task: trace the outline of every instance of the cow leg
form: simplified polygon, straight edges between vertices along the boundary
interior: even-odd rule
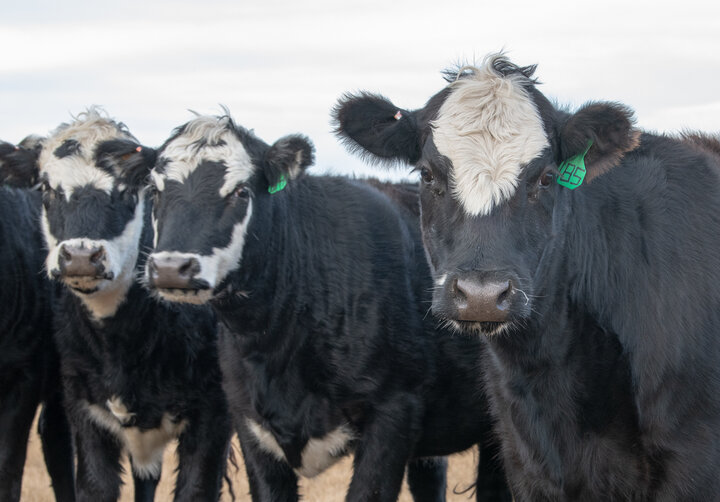
[[[393,396],[392,400],[379,407],[369,416],[355,451],[354,472],[346,500],[350,502],[387,502],[396,501],[399,494],[406,465],[417,437],[420,408],[413,396]]]
[[[448,463],[446,457],[434,457],[430,458],[424,458],[414,459],[409,462],[407,470],[407,477],[409,488],[415,502],[444,502],[446,499],[447,477],[447,467]]]
[[[253,502],[295,502],[299,501],[298,488],[298,477],[287,462],[279,460],[271,454],[260,449],[256,439],[251,436],[244,425],[238,425],[237,429]]]
[[[120,495],[120,477],[121,467],[120,462],[121,448],[116,438],[104,431],[97,428],[84,417],[75,416],[71,422],[74,426],[79,423],[81,427],[73,427],[73,436],[75,440],[77,457],[76,499],[80,502],[88,502],[117,501]],[[83,421],[78,423],[76,418]]]
[[[13,385],[12,390],[0,398],[0,500],[14,502],[20,499],[22,477],[26,456],[28,439],[38,402],[39,389],[30,381],[24,381],[19,385]]]
[[[130,458],[131,467],[134,486],[134,498],[135,502],[152,502],[154,499],[157,486],[160,480],[161,474],[160,472],[155,476],[145,474],[141,475],[137,474],[132,458]]]
[[[63,407],[60,392],[48,397],[44,404],[38,422],[38,432],[40,436],[46,466],[52,482],[52,486],[57,502],[75,501],[74,474],[74,463],[70,427]]]
[[[501,457],[499,446],[495,440],[483,445],[479,445],[479,455],[478,472],[476,484],[476,497],[477,502],[511,502],[512,498],[506,478]]]
[[[178,447],[179,466],[175,494],[175,501],[189,501],[194,500],[215,501],[219,499],[223,480],[226,470],[228,454],[228,447],[232,432],[230,421],[224,402],[215,409],[206,410],[201,419],[191,424],[189,429],[181,435]]]

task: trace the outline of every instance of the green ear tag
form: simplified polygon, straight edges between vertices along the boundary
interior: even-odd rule
[[[584,159],[592,144],[591,140],[584,152],[562,162],[558,169],[559,173],[559,177],[556,179],[558,184],[572,190],[580,186],[585,178],[586,172],[585,161]]]
[[[282,190],[286,187],[287,183],[287,181],[284,174],[281,174],[280,178],[277,184],[276,184],[272,186],[268,187],[268,193],[273,194]]]

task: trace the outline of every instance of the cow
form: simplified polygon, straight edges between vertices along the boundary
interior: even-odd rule
[[[163,452],[167,443],[177,438],[179,463],[174,500],[217,500],[220,494],[232,427],[221,385],[221,375],[217,359],[217,333],[215,316],[209,308],[158,303],[137,279],[152,241],[145,181],[155,160],[155,151],[138,143],[123,124],[112,119],[102,110],[93,106],[45,137],[33,167],[19,170],[28,173],[36,171],[43,197],[41,224],[48,251],[45,260],[46,274],[64,285],[57,309],[55,339],[59,349],[66,410],[71,425],[77,457],[77,500],[117,500],[121,486],[119,456],[126,450],[130,459],[136,500],[152,500],[161,472]]]
[[[70,430],[63,409],[61,387],[58,382],[58,357],[52,339],[52,307],[57,292],[48,279],[42,274],[44,258],[39,218],[40,208],[40,195],[35,191],[13,188],[12,169],[31,147],[26,141],[17,146],[0,141],[0,221],[0,335],[0,501],[16,501],[20,499],[22,477],[29,435],[38,405],[43,404],[38,426],[47,468],[50,475],[56,501],[74,501],[74,474]]]
[[[313,478],[349,452],[354,452],[354,473],[345,499],[349,501],[396,501],[407,463],[410,489],[417,501],[445,500],[445,456],[481,443],[481,464],[477,495],[479,500],[510,500],[501,467],[496,461],[477,355],[485,349],[482,341],[440,336],[436,320],[427,314],[432,286],[419,235],[416,198],[403,207],[414,188],[384,187],[397,203],[363,181],[337,177],[303,175],[314,159],[314,148],[306,136],[288,135],[269,145],[226,115],[198,116],[181,127],[160,147],[151,179],[155,244],[146,265],[146,280],[160,298],[173,303],[211,304],[220,321],[220,360],[224,386],[244,457],[254,501],[298,501],[298,476]]]
[[[410,163],[420,174],[421,231],[435,281],[432,310],[458,332],[485,338],[490,345],[484,360],[488,392],[511,488],[517,501],[604,500],[663,501],[720,500],[720,178],[717,138],[706,136],[673,137],[640,131],[634,124],[633,112],[625,104],[592,101],[573,112],[557,107],[541,93],[534,77],[535,66],[517,66],[503,54],[494,54],[479,65],[450,72],[449,84],[416,110],[401,109],[381,95],[364,92],[342,96],[333,113],[337,133],[352,150],[387,165]]]

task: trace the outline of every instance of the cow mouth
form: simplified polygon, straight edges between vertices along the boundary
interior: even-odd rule
[[[208,287],[193,288],[189,289],[171,288],[159,288],[155,287],[154,290],[159,297],[167,301],[175,303],[205,304],[212,299],[212,290]]]
[[[98,275],[76,276],[67,276],[53,273],[53,277],[62,281],[73,291],[81,294],[88,295],[98,292],[104,282],[111,282],[114,278],[114,274],[110,272],[99,274]]]
[[[470,334],[475,334],[484,335],[490,337],[496,336],[509,331],[512,327],[514,323],[510,321],[497,322],[495,321],[475,321],[453,320],[448,320],[448,324],[457,331]]]

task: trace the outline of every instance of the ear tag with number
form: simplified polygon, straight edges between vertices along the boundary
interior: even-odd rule
[[[273,194],[282,190],[286,187],[287,183],[287,182],[286,178],[284,174],[281,174],[280,178],[277,184],[268,187],[268,193]]]
[[[558,169],[559,175],[557,179],[557,183],[562,186],[572,190],[580,186],[584,179],[587,172],[584,159],[592,144],[591,140],[584,152],[562,162]]]

